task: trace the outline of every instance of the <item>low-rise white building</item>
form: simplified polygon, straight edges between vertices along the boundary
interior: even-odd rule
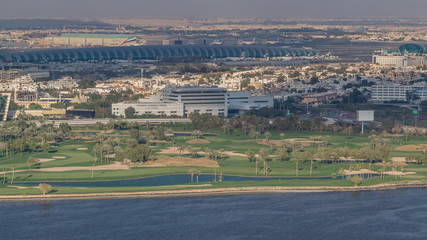
[[[246,111],[255,109],[268,108],[274,108],[274,97],[270,96],[252,96],[250,92],[246,91],[229,91],[228,94],[228,105],[229,113],[233,115],[236,114],[242,114]]]
[[[63,78],[53,81],[41,82],[39,83],[39,87],[42,89],[59,89],[57,90],[64,89],[71,89],[79,87],[77,81],[70,77],[63,77]]]

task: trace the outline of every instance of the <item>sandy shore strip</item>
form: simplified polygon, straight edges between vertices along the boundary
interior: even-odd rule
[[[76,194],[40,195],[0,195],[0,201],[29,201],[52,200],[65,200],[98,199],[109,199],[132,198],[149,198],[172,197],[210,196],[215,195],[257,194],[304,193],[335,192],[349,192],[366,191],[387,190],[391,190],[407,188],[423,188],[427,187],[427,183],[420,181],[412,181],[410,182],[397,182],[380,184],[368,186],[350,187],[247,187],[225,188],[203,189],[191,189],[179,190],[157,191],[136,192],[120,193],[104,193],[82,194]]]

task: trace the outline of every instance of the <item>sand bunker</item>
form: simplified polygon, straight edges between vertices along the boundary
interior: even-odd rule
[[[128,170],[129,168],[130,167],[126,165],[122,165],[121,163],[116,163],[112,164],[106,165],[101,165],[93,167],[92,166],[86,167],[60,167],[44,168],[32,170],[35,171],[52,172],[56,172],[75,171],[82,170],[86,171],[97,170]]]
[[[51,158],[58,159],[65,159],[68,157],[62,156],[54,156]]]
[[[75,150],[88,150],[88,148],[78,148]]]
[[[358,171],[343,170],[345,171],[345,174],[343,175],[352,175],[367,174],[377,174],[379,173],[368,169],[362,169]]]
[[[160,153],[162,154],[191,154],[186,150],[184,150],[180,153],[179,148],[180,147],[168,147],[170,148],[162,149]],[[238,153],[230,151],[224,151],[223,154],[226,155],[233,156],[237,156],[246,157],[246,155],[241,153]],[[201,151],[198,152],[201,154],[206,154],[205,152]]]
[[[427,144],[421,144],[419,145],[407,145],[401,146],[396,148],[395,150],[400,151],[411,151],[409,152],[418,151],[427,151]]]
[[[37,188],[39,187],[27,187],[19,186],[9,185],[6,187],[21,189],[22,189]]]
[[[38,158],[40,159],[37,159],[39,163],[49,162],[52,161],[57,160],[55,159],[42,158]]]
[[[416,172],[409,172],[393,171],[388,171],[383,173],[386,175],[397,176],[412,175],[416,174]]]
[[[26,170],[15,170],[15,173],[22,172],[30,171],[51,172],[56,172],[77,171],[89,171],[93,170],[97,171],[102,170],[100,171],[111,170],[128,170],[131,168],[130,167],[126,165],[122,165],[121,163],[112,163],[114,164],[105,165],[101,165],[93,167],[92,166],[84,167],[57,167],[45,168]],[[4,174],[4,173],[8,174],[13,172],[11,171],[8,171],[4,172],[0,172],[0,174]]]
[[[192,139],[194,140],[190,140],[186,141],[186,143],[191,144],[210,144],[211,142],[207,140],[201,139]]]
[[[179,157],[159,156],[159,159],[153,162],[150,161],[143,164],[139,164],[134,166],[151,167],[181,167],[185,166],[200,167],[220,167],[218,163],[215,161],[210,159],[202,158],[193,158]]]

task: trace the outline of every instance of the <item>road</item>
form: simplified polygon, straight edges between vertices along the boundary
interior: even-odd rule
[[[46,120],[45,123],[54,123],[55,127],[62,123],[66,123],[71,126],[78,126],[93,125],[97,123],[98,122],[106,124],[107,123],[111,120],[115,120],[113,119],[106,118],[104,119],[83,119],[61,120]],[[188,123],[192,121],[190,119],[182,118],[153,118],[151,119],[120,119],[120,121],[132,122],[143,123],[149,122],[150,124],[171,123]],[[33,121],[36,122],[39,126],[40,122],[38,121]]]

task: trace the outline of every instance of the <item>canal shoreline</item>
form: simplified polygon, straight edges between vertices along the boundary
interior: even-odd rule
[[[266,187],[239,187],[221,188],[199,189],[173,190],[166,190],[137,192],[94,193],[82,194],[73,194],[41,195],[0,195],[0,201],[34,201],[57,200],[67,200],[112,199],[146,198],[184,197],[203,196],[226,195],[253,194],[269,194],[292,193],[308,193],[331,192],[352,192],[369,191],[390,190],[410,188],[423,188],[427,187],[427,182],[417,181],[412,181],[410,182],[400,182],[386,183],[368,186],[348,187]]]

